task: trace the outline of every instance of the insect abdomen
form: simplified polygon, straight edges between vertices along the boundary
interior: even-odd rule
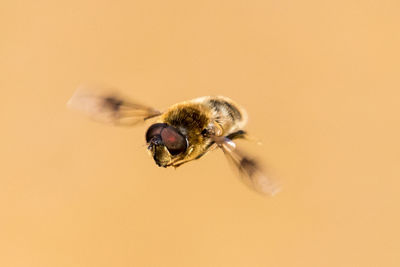
[[[247,116],[246,112],[235,103],[227,97],[218,96],[216,97],[210,97],[206,102],[209,107],[214,111],[215,120],[221,125],[227,135],[228,134],[239,129],[243,128],[247,121]]]

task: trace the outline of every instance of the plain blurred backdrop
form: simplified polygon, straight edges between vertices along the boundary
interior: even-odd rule
[[[21,1],[3,0],[0,4],[0,121],[1,129],[0,152],[0,266],[8,267],[119,266],[400,266],[400,191],[400,107],[400,1],[369,1],[268,0],[194,1],[94,1],[90,0],[54,1]],[[177,102],[205,95],[223,95],[231,97],[247,109],[249,116],[248,132],[263,142],[262,147],[248,143],[248,149],[260,158],[283,185],[283,191],[272,199],[259,196],[242,185],[220,151],[216,151],[197,161],[175,169],[158,168],[146,152],[144,136],[147,125],[131,128],[119,128],[93,122],[82,115],[66,108],[66,103],[79,84],[88,82],[104,83],[141,102],[163,109]]]

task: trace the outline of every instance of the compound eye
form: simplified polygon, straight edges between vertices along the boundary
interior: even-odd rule
[[[164,144],[167,148],[171,155],[176,155],[186,151],[187,147],[187,143],[186,138],[175,128],[170,126],[166,126],[161,132],[161,138]]]
[[[167,127],[167,124],[163,123],[158,123],[151,125],[148,129],[146,133],[146,142],[149,143],[152,138],[157,135],[161,135],[161,131],[166,127]]]

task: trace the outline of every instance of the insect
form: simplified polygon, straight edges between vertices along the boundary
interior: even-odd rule
[[[130,100],[115,93],[78,89],[68,103],[69,107],[83,111],[95,120],[121,126],[134,126],[148,120],[156,120],[147,130],[145,136],[148,151],[158,166],[163,167],[178,167],[183,164],[200,158],[209,152],[220,148],[231,163],[238,169],[242,181],[257,192],[267,195],[273,195],[279,191],[277,183],[264,174],[259,163],[247,154],[236,145],[235,140],[246,139],[247,135],[244,129],[247,122],[247,115],[246,111],[229,98],[222,96],[206,96],[175,104],[162,112],[154,108]]]

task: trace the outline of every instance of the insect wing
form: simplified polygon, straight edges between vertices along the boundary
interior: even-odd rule
[[[264,195],[274,196],[276,194],[280,191],[280,186],[277,181],[274,180],[265,174],[257,160],[250,157],[240,150],[232,140],[225,138],[223,142],[219,145],[228,159],[232,164],[235,168],[239,170],[241,180],[248,186],[254,190]]]
[[[118,95],[114,92],[98,89],[89,89],[81,86],[75,93],[67,103],[67,107],[81,111],[96,121],[123,126],[133,126],[143,122],[148,119],[161,115],[161,112],[151,107],[136,103]]]

